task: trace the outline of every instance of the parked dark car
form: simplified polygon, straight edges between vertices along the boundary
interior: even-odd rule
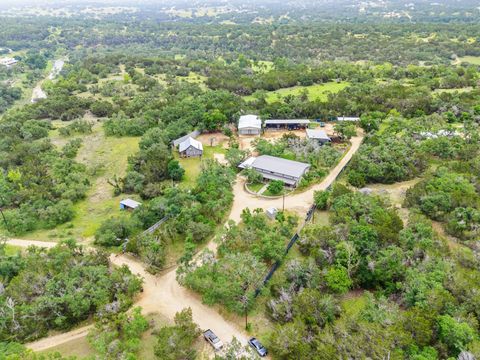
[[[216,351],[220,350],[223,346],[223,342],[214,334],[212,330],[208,329],[203,334],[204,337],[206,341],[208,341]]]
[[[268,354],[268,352],[266,348],[259,342],[259,340],[254,337],[248,341],[248,342],[251,347],[257,352],[259,356],[264,357]]]

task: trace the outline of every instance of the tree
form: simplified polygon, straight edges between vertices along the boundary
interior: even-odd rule
[[[235,147],[230,147],[227,151],[226,155],[225,156],[226,159],[229,163],[232,168],[237,168],[240,163],[248,156],[248,151],[244,151],[239,149]],[[248,171],[249,169],[245,170]]]
[[[178,160],[172,159],[168,164],[167,169],[168,167],[168,175],[172,180],[177,181],[181,181],[185,173],[185,170],[181,167],[179,162]]]
[[[106,101],[94,101],[90,106],[90,110],[95,116],[100,117],[106,117],[110,116],[113,112],[113,106],[110,102]]]
[[[263,175],[255,169],[249,168],[250,169],[246,169],[244,173],[247,178],[248,183],[250,184],[261,183],[263,180]]]
[[[448,315],[443,315],[438,318],[439,334],[441,340],[448,346],[449,350],[452,355],[456,356],[462,351],[466,349],[467,345],[477,337],[475,330],[468,325],[468,324],[464,322],[460,322]]]
[[[148,322],[141,314],[141,308],[138,307],[133,310],[131,314],[121,313],[113,316],[100,319],[96,322],[94,329],[89,333],[88,338],[89,342],[101,358],[106,360],[125,359],[134,359],[136,352],[141,348],[141,336],[148,328]]]
[[[336,123],[334,127],[334,131],[343,139],[347,139],[348,140],[352,138],[352,137],[356,135],[356,129],[355,125],[345,121],[341,121]]]
[[[211,131],[218,130],[222,128],[227,122],[227,118],[222,112],[217,109],[215,109],[205,113],[203,116],[203,124],[206,130]]]
[[[197,325],[193,322],[191,309],[189,308],[183,310],[175,315],[175,326],[166,326],[160,329],[157,336],[157,342],[154,351],[157,358],[163,360],[194,360],[196,357],[196,350],[192,347],[195,340],[200,336],[201,332]]]
[[[321,190],[319,191],[315,191],[314,194],[314,203],[319,210],[327,210],[329,197],[330,197],[330,192]]]
[[[283,190],[284,187],[284,183],[280,180],[271,180],[267,188],[267,190],[270,194],[275,195],[276,195],[280,194]]]
[[[126,239],[136,231],[138,224],[135,223],[135,221],[127,217],[112,217],[102,223],[95,233],[95,244],[106,246],[114,246],[119,245]]]
[[[352,285],[352,281],[349,276],[347,269],[341,266],[338,266],[329,268],[325,275],[326,284],[331,291],[342,294],[348,291]]]

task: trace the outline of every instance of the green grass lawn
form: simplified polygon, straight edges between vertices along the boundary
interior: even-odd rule
[[[45,355],[59,353],[64,356],[72,356],[82,359],[91,356],[95,354],[88,341],[86,337],[75,339],[54,347],[48,350],[40,352],[40,354]]]
[[[466,62],[475,65],[480,65],[480,56],[466,56],[462,57],[456,58],[458,59],[454,61],[455,64],[459,64],[463,62]]]
[[[204,145],[204,150],[202,158],[197,157],[187,158],[180,158],[178,152],[175,152],[175,158],[179,161],[181,166],[185,169],[185,174],[179,186],[186,187],[190,187],[190,188],[195,186],[196,180],[201,171],[201,164],[203,160],[210,159],[214,159],[214,154],[226,154],[226,149],[221,146],[212,146],[214,147]]]
[[[253,184],[249,184],[247,185],[250,190],[254,192],[257,192],[261,190],[259,189],[262,189],[265,184],[261,183],[255,183]]]
[[[205,90],[207,88],[205,84],[207,79],[208,78],[202,75],[201,75],[194,72],[190,72],[188,76],[178,76],[177,79],[182,81],[186,81],[190,83],[197,84],[203,89]]]
[[[444,89],[435,89],[433,92],[433,94],[437,94],[448,93],[456,93],[454,92],[462,93],[469,92],[473,90],[473,88],[471,87],[466,87],[462,88]]]
[[[129,157],[138,151],[138,144],[140,137],[105,137],[101,123],[95,123],[92,134],[82,136],[83,142],[76,159],[87,166],[91,186],[86,195],[86,199],[74,204],[75,216],[73,220],[52,230],[40,230],[33,233],[26,234],[24,238],[34,238],[40,240],[58,240],[73,237],[79,240],[93,236],[96,230],[105,219],[120,214],[119,203],[127,195],[113,196],[113,188],[107,182],[115,176],[121,177],[125,175]],[[60,145],[65,141],[56,131],[52,131],[51,138],[53,143]],[[136,200],[138,197],[128,195]]]
[[[6,245],[5,249],[6,255],[13,255],[17,254],[17,253],[22,251],[22,248],[20,247],[15,246],[7,244]]]
[[[161,314],[157,313],[153,313],[146,316],[146,318],[152,326],[143,335],[141,341],[141,347],[138,354],[138,359],[151,360],[155,360],[156,358],[154,354],[154,348],[157,342],[157,338],[154,333],[163,327],[166,326],[172,325],[172,322],[166,317]]]
[[[349,86],[349,82],[327,82],[329,83],[310,85],[312,86],[298,86],[276,90],[267,93],[266,101],[270,103],[274,102],[288,95],[299,96],[303,90],[307,90],[308,94],[309,101],[317,100],[326,101],[329,93],[337,93]],[[247,101],[251,101],[256,99],[251,95],[243,97]]]
[[[313,217],[313,222],[320,225],[325,226],[329,225],[329,213],[328,211],[324,211],[316,210]]]

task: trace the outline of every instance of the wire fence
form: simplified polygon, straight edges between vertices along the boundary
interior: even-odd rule
[[[150,234],[154,232],[157,228],[167,220],[168,220],[168,216],[166,216],[160,220],[149,228],[144,231],[143,234]]]
[[[316,205],[314,203],[307,212],[306,216],[303,223],[296,233],[293,235],[286,248],[285,255],[286,256],[290,250],[300,237],[299,234],[306,224],[312,220],[314,213],[316,209]],[[257,287],[255,291],[255,298],[260,294],[261,290],[268,282],[280,266],[282,261],[276,261],[270,268],[259,285]],[[332,182],[326,189],[326,191],[330,191],[332,186],[335,181],[343,172],[347,166],[350,161],[348,161],[335,178]]]

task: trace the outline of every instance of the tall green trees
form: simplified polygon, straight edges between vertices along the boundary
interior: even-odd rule
[[[197,325],[193,322],[191,309],[189,308],[183,310],[175,315],[175,326],[166,326],[160,329],[157,336],[157,343],[155,347],[155,354],[158,359],[173,360],[192,360],[196,359],[197,352],[194,348],[194,343],[201,334],[200,330]]]
[[[3,290],[0,296],[0,313],[3,314],[0,323],[0,340],[30,341],[46,335],[48,331],[53,329],[62,330],[68,329],[92,315],[115,314],[128,308],[132,303],[133,296],[140,290],[141,280],[131,274],[127,267],[109,268],[107,255],[101,252],[88,252],[73,242],[68,242],[57,246],[49,250],[34,248],[30,248],[25,255],[12,257],[0,253],[4,281],[2,286]]]

